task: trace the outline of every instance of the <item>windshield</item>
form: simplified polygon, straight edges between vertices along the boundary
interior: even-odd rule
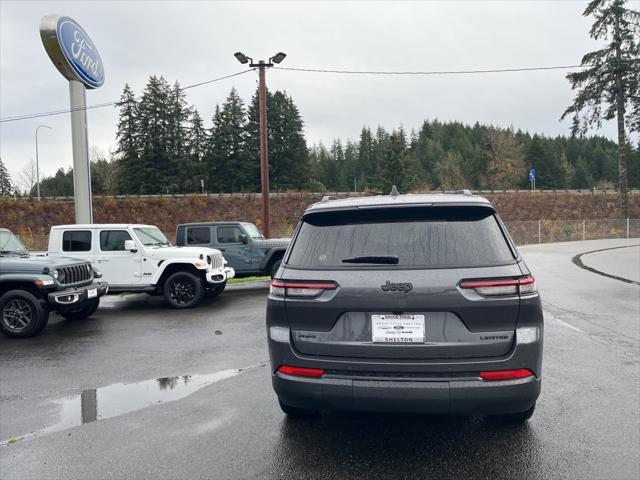
[[[395,209],[341,212],[310,215],[303,222],[291,251],[287,264],[293,267],[338,268],[358,268],[384,265],[388,268],[431,268],[474,267],[499,265],[514,262],[514,257],[493,213],[487,209],[461,208],[406,208]]]
[[[0,231],[0,253],[5,252],[18,252],[22,253],[27,251],[27,250],[13,233],[5,230],[6,231]]]
[[[260,231],[259,231],[255,225],[251,224],[243,224],[244,229],[250,238],[258,239],[260,238],[264,238],[264,237]]]
[[[166,237],[158,228],[152,227],[145,227],[143,228],[134,228],[134,232],[141,243],[145,246],[157,246],[170,245],[170,243]]]

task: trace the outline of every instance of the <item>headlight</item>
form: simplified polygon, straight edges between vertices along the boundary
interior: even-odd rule
[[[60,273],[56,268],[51,274],[52,275],[54,279],[58,280],[59,279]]]

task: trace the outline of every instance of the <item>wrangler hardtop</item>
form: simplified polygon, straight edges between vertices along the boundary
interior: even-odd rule
[[[209,222],[187,223],[178,225],[176,233],[176,244],[184,246],[204,246],[217,249],[223,253],[230,266],[233,267],[238,277],[257,275],[269,275],[273,276],[279,267],[283,256],[290,242],[289,238],[266,238],[253,223],[236,221],[218,221],[216,222]]]
[[[228,267],[220,251],[204,247],[174,247],[157,226],[140,224],[83,224],[54,226],[50,230],[48,256],[62,255],[84,259],[97,266],[110,286],[110,292],[144,292],[154,295],[162,295],[173,308],[188,308],[197,305],[205,295],[216,296],[224,290],[227,280],[234,277],[233,268]]]
[[[98,308],[101,296],[107,292],[108,287],[106,283],[98,280],[101,276],[87,261],[62,256],[54,258],[35,254],[28,251],[15,235],[8,229],[0,228],[0,328],[5,335],[19,338],[37,335],[47,326],[50,311],[55,311],[67,319],[81,320],[95,313]]]

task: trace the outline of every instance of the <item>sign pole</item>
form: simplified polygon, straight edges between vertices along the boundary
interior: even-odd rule
[[[73,154],[75,219],[77,224],[89,224],[93,223],[89,156],[88,151],[88,139],[86,115],[86,88],[82,83],[76,80],[69,80],[71,116],[72,146]]]

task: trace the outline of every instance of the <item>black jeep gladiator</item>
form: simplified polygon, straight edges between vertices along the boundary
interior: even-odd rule
[[[98,308],[101,296],[107,293],[109,287],[105,282],[94,280],[102,276],[88,262],[71,258],[42,256],[30,254],[14,234],[9,230],[0,227],[0,328],[5,335],[18,338],[35,336],[47,325],[50,311],[56,311],[66,319],[83,319],[92,315]]]

